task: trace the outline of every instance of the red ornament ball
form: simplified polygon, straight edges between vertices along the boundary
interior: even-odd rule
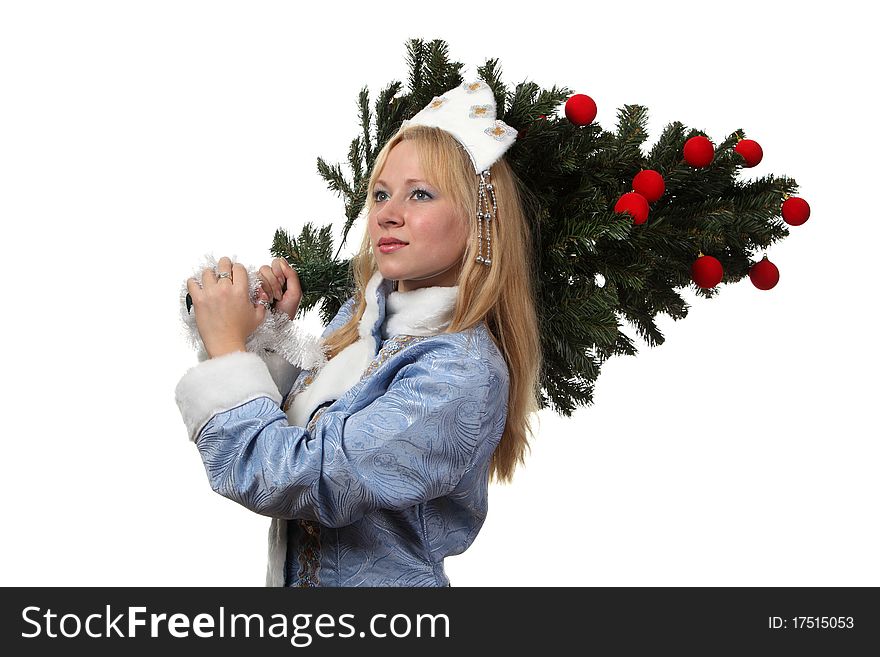
[[[597,112],[597,105],[591,97],[583,94],[575,94],[568,99],[565,104],[565,114],[569,121],[578,126],[584,126],[590,124],[596,118]]]
[[[806,222],[810,215],[810,206],[804,199],[797,197],[791,197],[784,201],[782,205],[782,216],[785,222],[794,226],[799,226]]]
[[[636,192],[630,192],[622,195],[615,204],[614,211],[617,213],[629,213],[633,218],[635,224],[641,224],[645,223],[649,213],[648,201],[640,194]]]
[[[708,166],[712,161],[714,157],[714,147],[709,139],[704,136],[696,136],[688,139],[684,146],[684,158],[688,164],[696,168],[702,168]]]
[[[640,194],[650,203],[657,201],[663,194],[665,190],[665,182],[661,174],[653,170],[641,170],[634,178],[632,183],[634,191]]]
[[[753,284],[759,289],[764,290],[768,290],[774,287],[779,281],[779,270],[765,255],[762,260],[751,267],[749,271],[749,276]]]
[[[745,159],[745,167],[750,168],[756,166],[760,163],[763,157],[763,151],[760,145],[756,141],[748,139],[743,139],[735,146],[734,150]]]
[[[720,261],[711,256],[704,255],[695,260],[691,268],[691,273],[692,279],[700,288],[710,288],[714,287],[722,280],[723,274],[723,269]]]

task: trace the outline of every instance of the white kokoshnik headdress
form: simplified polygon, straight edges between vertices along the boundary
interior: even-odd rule
[[[487,266],[491,265],[491,238],[489,221],[495,217],[497,208],[494,188],[490,181],[489,169],[515,142],[518,131],[497,118],[495,99],[490,86],[482,78],[472,82],[465,82],[435,98],[411,119],[402,121],[402,129],[408,125],[421,125],[439,128],[451,134],[462,145],[469,156],[480,179],[479,188],[479,204],[477,212],[479,243],[479,254],[475,260]],[[487,244],[486,257],[483,256],[483,220],[485,224]]]

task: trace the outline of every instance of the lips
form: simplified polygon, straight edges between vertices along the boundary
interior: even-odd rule
[[[378,250],[384,254],[391,253],[401,249],[408,244],[396,238],[386,237],[382,237],[378,242]]]
[[[379,251],[384,254],[393,252],[403,248],[408,244],[401,242],[386,242],[379,245]]]

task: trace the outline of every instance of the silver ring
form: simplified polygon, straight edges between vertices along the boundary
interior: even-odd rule
[[[267,311],[271,309],[271,305],[269,301],[263,300],[259,300],[258,303],[262,305],[266,308]]]
[[[231,272],[220,272],[218,275],[218,280],[220,279],[227,278],[231,278]]]

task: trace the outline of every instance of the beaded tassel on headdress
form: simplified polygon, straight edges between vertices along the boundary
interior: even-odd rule
[[[470,157],[479,178],[479,204],[477,212],[479,251],[476,261],[487,266],[491,265],[491,220],[495,218],[497,209],[494,187],[490,181],[490,168],[510,147],[516,141],[517,131],[496,117],[495,99],[491,89],[485,81],[479,79],[473,82],[465,82],[435,98],[411,119],[403,122],[403,126],[410,124],[423,125],[440,128],[449,133],[460,142]],[[483,231],[486,235],[486,256],[483,255]]]
[[[487,266],[491,265],[491,238],[490,223],[491,219],[495,218],[497,209],[496,200],[493,185],[488,180],[491,174],[487,169],[480,174],[478,221],[479,254],[475,260]],[[484,258],[482,254],[483,248],[482,229],[484,219],[486,223],[485,226],[487,246],[487,254]],[[489,209],[489,204],[486,193],[487,189],[491,200],[491,215]]]

